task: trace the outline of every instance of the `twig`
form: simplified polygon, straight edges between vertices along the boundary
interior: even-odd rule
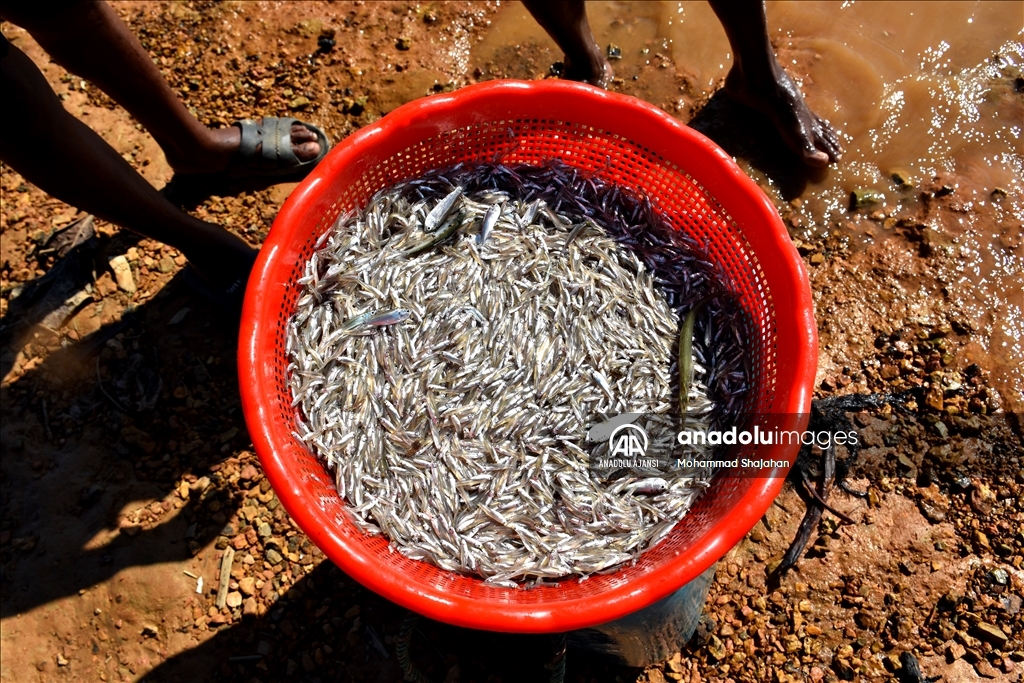
[[[229,546],[225,549],[221,564],[220,571],[218,591],[216,599],[216,605],[218,609],[223,609],[226,605],[226,601],[230,576],[234,555],[234,549]]]

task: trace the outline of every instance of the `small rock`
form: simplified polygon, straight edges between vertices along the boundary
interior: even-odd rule
[[[966,648],[961,644],[955,641],[951,641],[945,644],[945,654],[947,659],[947,663],[951,663],[963,657],[966,652]]]
[[[816,266],[823,264],[825,259],[822,253],[819,252],[812,254],[809,260],[811,264]]]
[[[309,653],[304,653],[302,656],[302,667],[306,672],[310,672],[314,671],[316,667],[315,663]]]
[[[862,628],[871,631],[875,631],[879,626],[879,617],[871,612],[870,611],[860,610],[855,616],[856,623]]]
[[[941,412],[944,407],[943,391],[941,387],[933,385],[926,394],[925,399],[925,403],[931,408],[936,411]]]
[[[270,565],[276,565],[282,562],[284,558],[277,550],[272,548],[266,551],[266,558]]]
[[[941,493],[936,485],[933,484],[926,488],[919,489],[921,497],[919,501],[919,508],[926,519],[933,523],[938,523],[945,520],[949,507],[949,499]]]
[[[311,103],[308,97],[300,95],[289,101],[288,105],[290,109],[298,111],[308,108]]]
[[[137,289],[128,259],[123,255],[119,255],[109,259],[109,264],[119,288],[130,294],[135,293]]]
[[[974,530],[971,537],[973,542],[979,546],[983,550],[991,550],[990,542],[986,534],[979,530]]]
[[[913,188],[914,184],[912,180],[912,176],[910,172],[903,168],[893,168],[890,172],[890,177],[899,189],[904,190]]]
[[[269,524],[264,522],[259,525],[258,531],[258,535],[262,538],[269,538],[272,534],[272,529]]]
[[[992,679],[998,677],[999,673],[988,661],[983,658],[974,663],[974,668],[980,677]]]
[[[652,669],[647,672],[647,680],[651,683],[667,683],[663,673],[660,669]]]
[[[121,429],[121,437],[127,444],[139,447],[147,453],[151,453],[155,451],[157,444],[155,440],[146,432],[134,426],[128,426]]]
[[[344,613],[344,618],[349,619],[353,618],[359,615],[361,610],[360,605],[353,605]]]
[[[410,38],[405,37],[401,37],[396,40],[395,48],[401,51],[406,51],[410,49],[412,42]]]
[[[353,98],[351,104],[347,103],[344,108],[344,111],[354,116],[359,116],[364,112],[369,99],[368,96],[361,96],[359,97]]]
[[[176,268],[174,260],[170,256],[165,256],[159,260],[158,265],[158,269],[160,273],[165,274],[172,272]]]
[[[1001,629],[994,625],[982,622],[974,626],[973,634],[980,639],[989,643],[998,649],[1004,647],[1008,640],[1008,637]]]
[[[57,653],[55,660],[58,666],[68,666],[69,662],[61,653]]]
[[[334,50],[336,43],[333,35],[320,35],[317,40],[318,48],[318,52],[322,54],[326,54]]]
[[[885,197],[882,193],[872,189],[862,188],[864,189],[857,189],[851,192],[849,202],[849,210],[851,211],[881,203],[885,201]]]
[[[244,616],[258,616],[258,605],[257,600],[253,597],[249,597],[244,602],[242,608],[242,612]]]
[[[999,566],[990,570],[985,575],[992,584],[1004,587],[1009,585],[1009,575],[1007,571]]]
[[[239,476],[243,480],[249,481],[258,476],[258,471],[255,467],[250,464],[246,464],[242,469]]]
[[[972,489],[969,496],[971,508],[979,515],[987,515],[991,513],[993,505],[998,501],[996,495],[985,483],[980,483]]]
[[[157,638],[159,635],[159,631],[157,627],[153,625],[144,625],[140,634],[144,637],[151,638]]]
[[[728,654],[721,640],[717,636],[711,635],[707,648],[709,655],[717,661],[721,661],[725,659]]]
[[[255,592],[255,577],[247,576],[239,580],[239,589],[245,596],[252,596]]]
[[[233,608],[241,606],[243,601],[241,593],[237,591],[232,591],[227,594],[226,603],[227,607]]]

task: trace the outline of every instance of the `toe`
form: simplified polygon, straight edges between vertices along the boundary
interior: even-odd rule
[[[816,147],[827,154],[831,162],[837,162],[843,152],[842,147],[835,132],[827,122],[815,115],[816,124],[814,130]]]
[[[316,142],[318,138],[316,134],[307,127],[301,124],[296,123],[291,126],[291,138],[294,144],[300,144],[306,142]]]
[[[320,151],[319,142],[306,142],[299,144],[294,144],[293,140],[293,149],[296,155],[300,160],[305,161],[315,158],[319,153]]]
[[[829,154],[818,149],[812,149],[810,150],[806,150],[803,155],[803,160],[806,165],[816,168],[826,167],[830,163],[831,159]]]

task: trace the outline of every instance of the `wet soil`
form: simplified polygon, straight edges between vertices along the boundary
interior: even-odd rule
[[[34,291],[58,266],[52,240],[79,215],[3,166],[0,234],[2,457],[0,464],[0,681],[400,681],[394,647],[403,611],[357,585],[323,557],[284,513],[252,453],[238,399],[236,364],[237,324],[181,283],[182,256],[170,248],[98,222],[94,239],[71,250],[83,293],[70,317],[45,327],[21,324],[40,306]],[[828,514],[812,536],[809,554],[775,586],[765,578],[794,535],[805,505],[789,486],[743,542],[722,559],[698,635],[669,660],[638,671],[571,650],[567,681],[892,680],[900,676],[900,652],[914,652],[925,674],[949,680],[1019,680],[1024,664],[1024,478],[1021,474],[1021,395],[997,378],[1004,363],[972,311],[961,310],[949,290],[958,261],[949,225],[966,213],[1019,255],[1022,233],[990,204],[966,203],[958,197],[968,180],[941,176],[920,186],[921,202],[857,213],[828,231],[804,232],[801,190],[776,199],[811,273],[821,344],[816,398],[881,391],[902,397],[853,416],[866,442],[850,483],[870,494],[863,500],[836,493],[831,502],[858,523],[841,526]],[[500,12],[522,10],[490,3],[273,3],[123,3],[115,5],[197,117],[215,127],[248,116],[293,114],[318,124],[336,141],[411,99],[493,77],[545,78],[560,56],[549,41],[489,30]],[[766,160],[754,177],[801,186],[800,176],[766,134],[753,144],[742,136],[764,125],[705,93],[697,75],[677,71],[666,47],[653,42],[645,59],[618,63],[614,89],[646,99],[750,158]],[[546,681],[552,645],[547,638],[480,633],[422,621],[413,639],[412,656],[434,681]],[[5,24],[3,33],[36,61],[68,109],[95,129],[156,187],[172,177],[158,146],[98,90],[54,65],[25,33]],[[259,244],[293,185],[199,199],[190,210]],[[612,29],[655,41],[641,9],[633,9]],[[135,290],[119,285],[109,263],[122,255],[130,268]]]

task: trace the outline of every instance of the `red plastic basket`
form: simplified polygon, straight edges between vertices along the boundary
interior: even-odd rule
[[[607,622],[646,607],[697,577],[744,537],[770,505],[783,483],[784,470],[764,479],[720,476],[666,539],[615,573],[528,590],[498,587],[389,552],[385,538],[364,536],[348,519],[325,466],[292,436],[297,418],[286,379],[285,330],[300,293],[299,279],[316,241],[341,212],[364,203],[380,189],[435,168],[503,155],[504,162],[540,164],[553,157],[646,195],[676,226],[701,242],[728,273],[752,324],[751,367],[757,380],[753,411],[783,416],[782,428],[805,429],[817,359],[817,335],[807,274],[771,202],[720,148],[699,134],[643,101],[579,84],[560,81],[518,82],[489,82],[409,103],[339,143],[285,203],[260,253],[244,300],[239,357],[242,401],[247,425],[265,472],[286,510],[315,544],[350,576],[392,601],[431,618],[464,627],[507,632],[560,632]],[[760,446],[755,456],[793,462],[797,447]]]

